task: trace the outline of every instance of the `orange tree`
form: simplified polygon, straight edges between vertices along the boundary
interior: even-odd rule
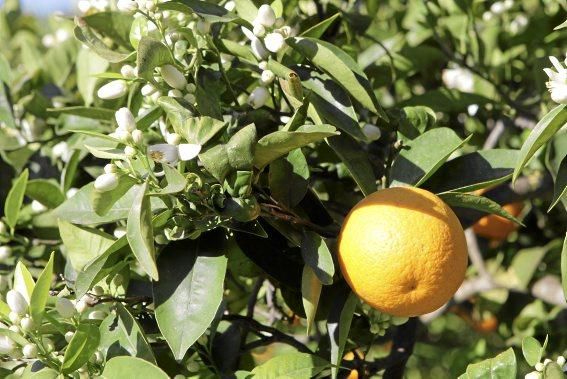
[[[148,378],[186,377],[287,378],[331,377],[440,378],[563,378],[566,334],[564,284],[567,279],[567,253],[565,245],[567,164],[567,68],[565,64],[565,2],[545,0],[497,1],[437,0],[339,1],[327,0],[255,1],[145,0],[80,0],[76,18],[56,15],[44,21],[23,14],[16,0],[6,0],[0,13],[0,195],[3,218],[0,224],[0,369],[1,377]]]

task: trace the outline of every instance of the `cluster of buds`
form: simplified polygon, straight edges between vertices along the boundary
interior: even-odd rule
[[[549,68],[545,68],[544,71],[548,76],[549,80],[546,85],[551,95],[552,100],[557,103],[562,104],[567,104],[567,68],[555,57],[551,56],[549,58],[555,70]],[[564,63],[567,67],[567,56]]]
[[[553,362],[551,359],[546,359],[542,362],[535,363],[535,370],[525,375],[525,379],[542,379],[544,370],[547,365]],[[567,369],[566,363],[567,361],[564,356],[560,356],[556,359],[555,363],[560,367],[563,372]]]
[[[29,314],[29,305],[27,299],[18,291],[12,288],[6,295],[6,302],[10,310],[8,317],[11,325],[0,324],[0,328],[8,328],[11,332],[20,334],[24,337],[35,330],[36,326]],[[0,338],[0,354],[9,356],[14,359],[26,358],[27,359],[32,359],[36,357],[38,352],[38,348],[36,344],[30,342],[19,346],[14,340],[7,335],[2,335]]]

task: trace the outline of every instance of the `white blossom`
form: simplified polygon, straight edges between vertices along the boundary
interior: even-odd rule
[[[137,145],[141,145],[143,141],[143,132],[140,130],[134,130],[131,135],[132,135],[132,139],[135,144]]]
[[[77,188],[73,187],[68,190],[67,190],[66,194],[66,198],[71,198],[80,190]]]
[[[183,73],[173,66],[168,64],[161,67],[161,75],[165,82],[171,87],[178,89],[183,89],[187,85],[187,81]]]
[[[378,140],[381,136],[381,131],[377,126],[372,124],[367,123],[363,126],[362,130],[368,141],[373,141]]]
[[[69,299],[65,298],[58,298],[56,304],[56,309],[60,316],[64,318],[72,318],[75,312],[75,307],[74,305]]]
[[[25,317],[21,319],[20,324],[20,326],[24,332],[29,332],[35,329],[35,324],[32,318],[30,317]]]
[[[47,48],[49,48],[55,46],[56,42],[56,41],[55,37],[51,34],[47,34],[42,37],[42,45]]]
[[[118,174],[114,173],[104,173],[96,178],[94,183],[94,187],[97,191],[101,192],[105,192],[110,191],[114,189],[118,186],[119,178]]]
[[[275,32],[274,33],[270,33],[265,36],[264,41],[267,50],[272,51],[270,52],[276,53],[280,51],[285,45],[285,39],[283,35],[279,33]]]
[[[264,70],[261,75],[260,80],[260,81],[262,85],[266,86],[270,84],[274,81],[275,77],[275,74],[270,70]]]
[[[16,346],[15,342],[10,338],[6,336],[0,336],[0,354],[5,355],[11,354],[14,350]]]
[[[196,29],[198,33],[202,34],[206,34],[210,32],[211,25],[208,21],[201,19],[199,19],[196,24]]]
[[[255,88],[249,96],[248,99],[248,104],[253,107],[251,108],[257,109],[263,106],[267,101],[269,97],[269,93],[267,89],[264,87],[259,86]]]
[[[36,358],[38,350],[37,345],[29,343],[31,344],[26,344],[22,349],[23,356],[28,359]]]
[[[31,206],[32,212],[37,213],[45,212],[48,208],[43,204],[40,202],[36,200],[33,200],[31,204]]]
[[[555,69],[547,68],[543,69],[550,79],[546,84],[547,87],[551,95],[552,100],[557,103],[562,104],[567,104],[567,70],[559,60],[555,57],[551,56],[549,58],[553,65]],[[567,65],[567,58],[564,63]]]
[[[118,167],[114,164],[111,163],[107,164],[106,164],[103,169],[105,173],[109,174],[111,173],[115,173],[118,171]]]
[[[136,1],[132,0],[118,0],[116,4],[118,10],[123,11],[121,12],[131,13],[135,12],[138,8],[138,5]]]
[[[197,156],[201,150],[201,146],[197,144],[181,144],[177,145],[165,144],[156,144],[148,147],[148,154],[153,161],[160,163],[164,163],[173,164],[180,160],[185,161],[191,160]]]
[[[28,307],[28,303],[24,297],[19,291],[13,289],[7,292],[6,301],[11,311],[19,315],[24,315],[27,311]]]
[[[563,356],[558,356],[556,360],[556,363],[563,368],[563,367],[566,363],[567,361],[565,357]]]
[[[58,43],[60,43],[64,42],[70,38],[71,36],[70,32],[68,30],[61,28],[60,28],[56,30],[55,34],[55,38]]]
[[[127,64],[121,67],[120,72],[122,76],[129,79],[133,79],[137,77],[137,68]]]
[[[452,68],[443,70],[442,75],[442,79],[447,88],[452,89],[456,89],[462,92],[472,92],[474,89],[474,77],[471,71],[460,67],[455,67],[457,68]]]
[[[65,162],[68,162],[72,155],[72,151],[69,147],[67,143],[68,142],[63,141],[58,143],[52,147],[52,153],[53,157],[57,159],[58,158]]]
[[[156,92],[156,91],[155,87],[150,84],[145,84],[141,89],[141,94],[144,96],[149,96]]]
[[[119,80],[114,80],[104,85],[98,89],[97,94],[98,97],[104,100],[110,100],[119,98],[123,96],[127,93],[128,89],[126,81],[121,79],[117,79]]]
[[[191,160],[198,156],[201,150],[201,145],[197,144],[179,144],[178,147],[177,145],[178,149],[179,159],[182,161],[186,161]]]
[[[130,110],[126,107],[122,107],[115,113],[115,117],[118,127],[126,131],[131,132],[136,129],[136,121],[134,116]]]
[[[261,24],[255,24],[253,28],[253,34],[257,37],[262,37],[266,34],[266,30],[264,26]]]
[[[261,60],[265,59],[269,56],[269,52],[264,45],[262,41],[258,38],[254,36],[253,35],[253,39],[251,39],[251,47],[252,51],[256,58],[261,59]]]
[[[179,134],[175,133],[171,133],[167,136],[166,141],[167,143],[171,145],[179,145],[181,141],[181,137]]]
[[[107,314],[106,312],[98,310],[94,311],[93,311],[88,315],[88,319],[93,320],[102,320],[106,318]]]
[[[235,2],[231,0],[232,1],[229,1],[224,4],[224,8],[229,11],[229,12],[234,10],[236,7],[236,6]]]
[[[183,93],[179,90],[177,89],[173,89],[169,91],[168,92],[168,96],[171,97],[180,98],[178,97],[183,97]]]
[[[126,235],[127,232],[125,228],[119,226],[118,228],[117,226],[113,232],[113,235],[118,239]]]
[[[0,246],[0,262],[4,261],[9,258],[10,258],[12,254],[12,250],[10,246]]]
[[[541,373],[537,371],[533,371],[527,374],[526,374],[524,378],[527,379],[541,379]]]
[[[72,331],[69,331],[65,333],[64,337],[67,343],[69,343],[74,336],[76,334]]]
[[[124,149],[124,154],[129,158],[131,158],[135,156],[137,152],[135,148],[131,146],[126,146]]]

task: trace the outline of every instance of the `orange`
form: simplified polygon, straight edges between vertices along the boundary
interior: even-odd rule
[[[425,190],[414,188],[402,188],[398,187],[377,191],[359,202],[350,212],[343,223],[338,242],[338,258],[343,275],[354,292],[365,302],[382,312],[397,316],[408,317],[425,314],[436,310],[448,301],[459,287],[464,279],[468,259],[466,242],[462,226],[453,211],[437,196]]]
[[[480,219],[473,225],[473,229],[476,234],[482,237],[498,241],[503,241],[513,232],[518,228],[517,224],[500,216],[491,214]],[[522,212],[523,207],[523,203],[519,202],[504,205],[503,208],[505,210],[513,216],[516,217]]]
[[[352,369],[347,377],[347,379],[358,379],[359,377],[359,375],[358,370],[354,369],[353,370]]]

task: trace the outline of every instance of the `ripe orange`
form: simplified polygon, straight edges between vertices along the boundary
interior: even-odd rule
[[[359,377],[359,375],[358,370],[354,369],[352,370],[351,370],[346,379],[358,379]]]
[[[473,225],[473,229],[476,234],[482,237],[498,241],[503,241],[514,231],[518,228],[517,224],[500,216],[491,214],[480,219]],[[523,207],[523,203],[519,202],[504,205],[503,208],[505,210],[513,216],[516,217],[522,212]]]
[[[463,281],[467,265],[467,246],[463,230],[458,219],[451,209],[437,196],[427,191],[416,188],[390,188],[375,192],[358,203],[350,212],[344,222],[339,236],[338,247],[338,257],[343,275],[354,292],[368,304],[382,312],[397,316],[407,317],[421,315],[436,310],[450,299]]]

